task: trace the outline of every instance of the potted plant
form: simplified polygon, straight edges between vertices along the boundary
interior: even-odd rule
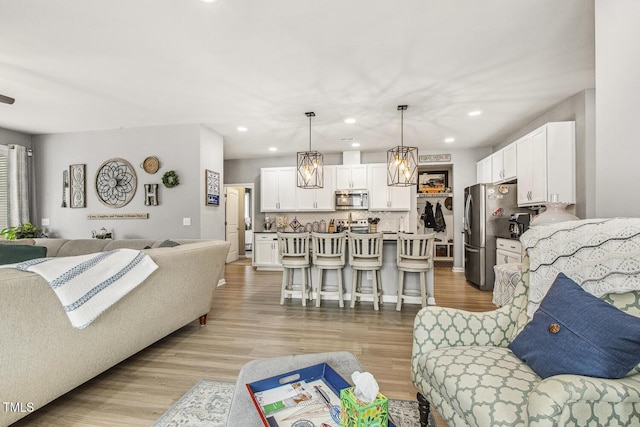
[[[28,238],[33,238],[46,237],[41,230],[30,222],[26,222],[26,223],[11,227],[6,228],[0,231],[0,236],[5,236],[5,240],[14,240]]]

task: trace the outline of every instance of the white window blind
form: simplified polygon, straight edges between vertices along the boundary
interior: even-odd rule
[[[8,198],[7,165],[7,157],[6,152],[0,151],[0,231],[8,226]]]

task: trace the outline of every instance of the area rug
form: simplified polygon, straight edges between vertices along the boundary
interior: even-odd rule
[[[155,423],[153,427],[169,427],[178,426],[201,427],[227,427],[226,421],[235,385],[231,383],[202,379],[194,386]],[[419,427],[419,419],[417,402],[389,399],[389,411],[397,427]],[[429,427],[435,427],[435,422],[430,414]],[[239,426],[227,426],[231,427],[241,427]]]

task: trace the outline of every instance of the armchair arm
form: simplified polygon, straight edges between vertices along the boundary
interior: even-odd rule
[[[620,379],[605,379],[574,375],[559,375],[548,378],[540,382],[529,394],[528,411],[529,426],[587,425],[589,421],[594,422],[598,425],[610,425],[614,420],[617,425],[636,425],[640,420],[640,373]]]

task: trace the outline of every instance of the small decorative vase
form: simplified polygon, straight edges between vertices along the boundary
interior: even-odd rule
[[[546,225],[573,220],[578,220],[578,217],[565,210],[571,204],[567,203],[546,203],[546,210],[540,214],[536,215],[532,220],[530,225],[533,226]]]

